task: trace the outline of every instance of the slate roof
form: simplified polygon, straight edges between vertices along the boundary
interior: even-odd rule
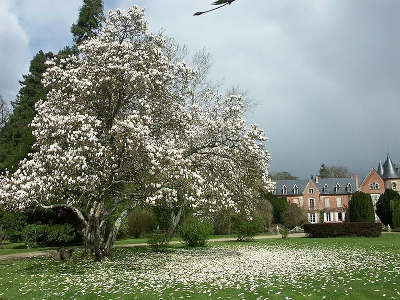
[[[308,180],[277,180],[276,183],[276,192],[275,194],[279,196],[284,195],[290,196],[297,195],[301,195],[303,192],[308,182]],[[298,194],[294,194],[294,188],[296,184],[298,188]],[[283,186],[286,186],[287,190],[287,193],[283,194],[282,192],[283,190]]]
[[[318,182],[317,184],[314,180],[314,183],[317,187],[320,193],[320,194],[324,195],[347,194],[351,194],[357,191],[356,181],[355,178],[319,178]],[[336,185],[339,188],[335,189]],[[349,188],[347,188],[349,184],[350,184]]]
[[[379,176],[383,177],[383,168],[382,163],[380,160],[379,163],[378,167],[377,172],[379,175]]]
[[[383,166],[383,175],[382,177],[384,180],[389,179],[396,179],[400,178],[389,155],[387,155],[387,158]]]
[[[321,195],[350,194],[354,193],[357,189],[356,182],[355,178],[319,178],[318,183],[315,182],[315,179],[312,180],[317,187]],[[276,190],[275,194],[278,196],[289,196],[302,195],[307,185],[310,180],[276,180]],[[294,188],[296,184],[298,188],[298,194],[294,193],[295,189]],[[283,193],[283,187],[286,186],[286,193]],[[347,189],[349,183],[352,189]],[[336,190],[335,188],[338,183],[338,187]]]

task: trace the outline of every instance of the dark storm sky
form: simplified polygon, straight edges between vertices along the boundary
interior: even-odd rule
[[[124,8],[134,4],[144,7],[152,30],[157,31],[163,28],[166,34],[174,37],[192,51],[204,48],[211,53],[214,63],[210,76],[214,80],[223,80],[225,87],[238,86],[248,91],[249,96],[257,103],[249,117],[264,129],[269,139],[268,148],[272,156],[271,171],[288,171],[303,178],[317,172],[321,163],[347,166],[351,171],[363,175],[389,152],[396,163],[400,160],[399,122],[400,68],[400,0],[238,0],[230,6],[219,11],[198,17],[191,16],[196,11],[209,8],[211,0],[156,0],[142,1],[120,0],[105,0],[106,10],[119,7]],[[27,71],[30,59],[40,49],[47,51],[56,51],[71,42],[70,26],[76,20],[81,0],[0,0],[0,9],[0,94],[11,101],[18,90],[18,81]]]

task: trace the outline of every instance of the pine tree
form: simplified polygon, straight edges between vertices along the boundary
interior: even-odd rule
[[[374,222],[375,218],[374,210],[371,197],[370,195],[359,191],[354,193],[349,203],[350,222]]]
[[[71,30],[75,44],[78,45],[86,39],[97,35],[98,32],[104,19],[103,6],[103,0],[84,0],[82,6],[80,10],[78,19],[77,23],[72,25]]]
[[[47,91],[41,84],[42,75],[46,69],[45,61],[54,55],[50,52],[46,53],[39,51],[34,57],[30,63],[29,74],[23,76],[23,80],[20,82],[21,88],[17,96],[16,101],[12,103],[13,108],[13,112],[10,116],[8,121],[0,131],[0,171],[7,169],[11,171],[15,170],[19,161],[27,157],[27,153],[31,152],[34,141],[31,128],[29,126],[35,115],[34,106],[39,99],[45,99]]]

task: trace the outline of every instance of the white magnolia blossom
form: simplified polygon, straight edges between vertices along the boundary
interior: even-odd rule
[[[22,208],[31,205],[53,206],[58,205],[83,210],[82,220],[86,223],[85,235],[88,242],[93,230],[91,224],[97,224],[95,231],[101,236],[105,235],[107,222],[113,213],[122,211],[121,218],[125,216],[136,204],[143,201],[152,204],[164,199],[171,205],[179,201],[203,211],[227,208],[235,210],[250,211],[254,196],[256,183],[266,181],[269,155],[264,146],[265,139],[263,131],[254,125],[248,128],[244,119],[243,102],[241,96],[224,97],[217,91],[211,89],[199,92],[194,86],[200,74],[183,62],[177,63],[168,58],[164,36],[149,33],[141,8],[133,7],[127,11],[117,10],[111,12],[98,37],[90,39],[79,46],[79,55],[47,62],[48,68],[44,75],[43,84],[51,89],[46,98],[36,104],[37,115],[31,124],[36,141],[33,152],[12,175],[6,174],[1,177],[0,192],[1,202],[11,207]],[[115,237],[109,237],[111,245]],[[114,228],[119,227],[118,218]],[[106,244],[107,237],[100,240]]]

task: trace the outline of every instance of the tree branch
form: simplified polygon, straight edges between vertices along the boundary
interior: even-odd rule
[[[74,212],[78,217],[84,225],[86,228],[88,225],[88,224],[85,218],[80,210],[70,205],[64,204],[53,204],[55,205],[44,206],[46,205],[41,205],[42,208],[46,209],[61,208],[68,209]]]

